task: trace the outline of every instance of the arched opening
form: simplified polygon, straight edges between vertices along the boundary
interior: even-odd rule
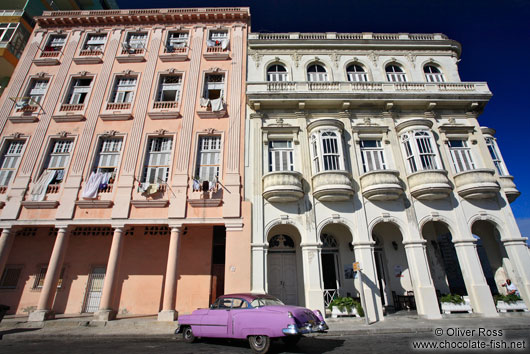
[[[326,309],[335,296],[357,296],[355,290],[354,281],[353,264],[354,260],[353,247],[351,246],[352,236],[348,228],[342,224],[329,224],[324,227],[320,235],[320,240],[322,244],[321,252],[322,278],[324,302]]]
[[[478,220],[472,224],[472,231],[473,235],[477,240],[477,251],[481,264],[483,272],[492,295],[497,295],[499,294],[506,295],[507,291],[504,285],[509,278],[518,290],[519,286],[518,281],[515,276],[514,270],[503,244],[500,240],[501,235],[496,227],[492,222],[485,220]]]
[[[405,82],[407,81],[405,73],[404,73],[402,68],[396,64],[388,64],[385,68],[387,79],[390,82]]]
[[[357,64],[352,64],[347,67],[347,73],[348,81],[357,82],[364,82],[368,81],[367,79],[367,75],[364,69],[361,65]]]
[[[326,69],[322,65],[318,64],[313,64],[309,66],[308,65],[307,74],[308,81],[313,82],[323,82],[328,80]]]
[[[267,268],[267,292],[276,297],[286,304],[291,305],[297,305],[303,303],[302,299],[300,298],[303,294],[303,282],[299,282],[298,279],[303,279],[301,262],[300,245],[300,235],[295,227],[288,225],[278,225],[269,232],[268,243]]]
[[[267,71],[267,81],[288,81],[287,76],[287,71],[285,67],[283,65],[279,64],[274,64],[270,66],[269,67]]]
[[[437,221],[429,221],[423,226],[422,233],[423,238],[427,241],[426,248],[427,258],[434,286],[438,297],[445,294],[456,294],[464,296],[468,294],[467,293],[459,262],[457,256],[456,250],[452,241],[452,236],[448,228],[444,223]]]
[[[423,67],[424,71],[427,82],[443,82],[445,81],[442,73],[440,69],[436,66],[432,64],[428,64]]]
[[[382,303],[387,313],[402,310],[413,310],[416,308],[415,304],[412,280],[403,243],[403,237],[397,225],[389,222],[381,222],[374,227],[372,233],[373,240],[375,241],[374,253],[377,275],[377,280]]]

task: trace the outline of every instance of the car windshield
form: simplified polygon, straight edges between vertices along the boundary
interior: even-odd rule
[[[251,306],[253,307],[257,307],[270,306],[284,305],[283,302],[278,299],[274,298],[256,298],[251,302]]]

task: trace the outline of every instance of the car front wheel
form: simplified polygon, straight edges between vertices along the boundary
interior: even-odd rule
[[[255,353],[267,353],[268,350],[270,346],[270,339],[268,336],[262,335],[258,335],[256,336],[249,336],[248,340],[251,348]]]
[[[183,332],[183,338],[185,342],[190,343],[194,342],[196,339],[196,338],[193,333],[191,326],[188,326],[184,328],[182,334]]]

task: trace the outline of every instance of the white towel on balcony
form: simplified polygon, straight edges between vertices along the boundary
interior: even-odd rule
[[[221,46],[223,50],[226,50],[229,44],[229,40],[227,37],[226,39],[222,39],[221,42]]]
[[[200,106],[203,107],[207,107],[210,102],[211,101],[207,98],[205,98],[201,97],[200,100]]]
[[[32,201],[43,201],[47,190],[48,186],[54,178],[57,170],[45,170],[41,175],[33,187],[30,194]]]
[[[216,112],[221,111],[224,107],[223,108],[223,103],[222,98],[216,98],[218,99],[211,100],[211,106],[212,112]]]
[[[97,197],[99,188],[104,176],[104,174],[100,172],[94,173],[96,172],[92,172],[88,179],[82,194],[82,197],[86,199],[93,199]]]

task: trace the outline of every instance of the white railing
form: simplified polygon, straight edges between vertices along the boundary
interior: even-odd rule
[[[390,82],[405,82],[407,81],[405,73],[386,73],[387,79]]]
[[[323,295],[325,308],[327,308],[333,299],[337,296],[339,296],[338,290],[336,289],[324,289]]]
[[[435,83],[445,82],[443,74],[439,73],[427,73],[425,74],[427,82],[437,82]]]
[[[348,80],[352,82],[364,82],[368,81],[366,73],[350,72],[347,73],[348,77]]]
[[[438,33],[429,33],[425,34],[419,33],[373,33],[369,32],[357,33],[335,33],[331,32],[327,33],[298,33],[295,32],[291,33],[249,33],[249,40],[297,40],[301,39],[312,40],[361,40],[365,39],[374,40],[404,40],[427,41],[447,40],[449,38],[446,35]]]

